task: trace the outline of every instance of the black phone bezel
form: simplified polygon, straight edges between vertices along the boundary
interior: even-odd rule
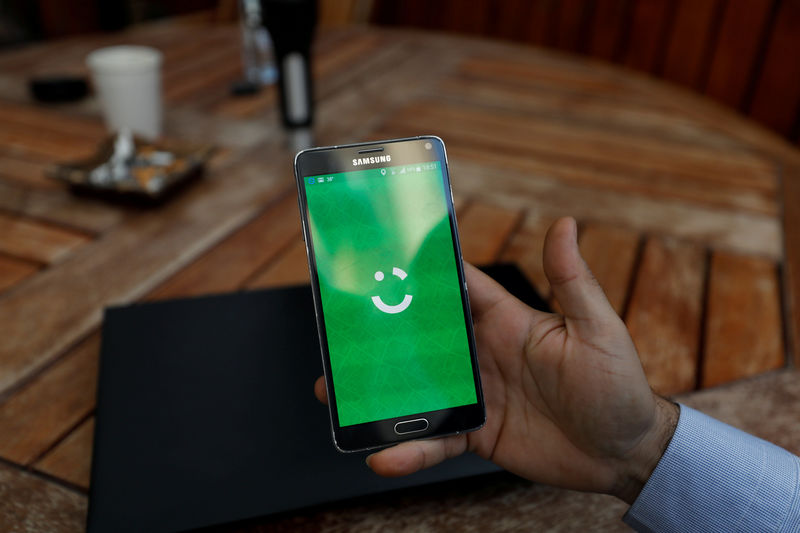
[[[340,451],[351,452],[377,448],[408,440],[437,437],[477,430],[485,424],[486,416],[471,314],[453,201],[446,153],[443,141],[434,135],[308,149],[297,153],[294,166],[303,235],[306,246],[324,373],[328,394],[328,403],[334,444]],[[322,308],[313,244],[308,228],[308,210],[304,182],[306,177],[324,174],[439,161],[441,166],[452,239],[460,285],[465,324],[467,330],[477,403],[354,425],[340,426],[330,362],[324,316]],[[428,422],[427,430],[398,436],[394,429],[398,422],[413,420],[424,417]],[[389,155],[392,161],[360,165],[354,169],[352,159]],[[430,149],[425,148],[426,143],[432,144]]]

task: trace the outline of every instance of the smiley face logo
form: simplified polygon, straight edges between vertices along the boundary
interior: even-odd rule
[[[407,309],[412,301],[413,295],[405,294],[404,298],[399,304],[393,305],[389,305],[383,302],[380,296],[373,296],[371,297],[373,304],[381,311],[390,314],[397,314]],[[401,269],[393,266],[392,274],[401,280],[405,280],[407,273]],[[381,271],[376,271],[374,277],[376,281],[383,281],[384,277],[384,273]]]

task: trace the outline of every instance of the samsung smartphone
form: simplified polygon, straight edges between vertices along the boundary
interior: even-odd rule
[[[465,432],[481,428],[486,418],[444,145],[439,138],[431,136],[311,149],[296,154],[295,167],[304,237],[306,244],[335,446],[342,451],[357,451],[409,440]]]

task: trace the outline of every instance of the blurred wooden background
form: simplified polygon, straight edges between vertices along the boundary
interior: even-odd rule
[[[749,116],[793,142],[800,144],[800,0],[319,0],[320,26],[367,23],[413,27],[471,34],[553,48],[620,64],[670,81],[706,95]],[[57,0],[11,0],[0,5],[0,17],[10,14],[33,25],[32,36],[44,38],[118,28],[126,23],[203,11],[220,20],[230,21],[236,18],[238,0],[91,0],[76,3]]]
[[[528,43],[591,56],[637,69],[705,94],[751,117],[796,143],[800,143],[800,0],[470,0],[375,0],[370,21],[378,24],[411,26],[473,34]]]

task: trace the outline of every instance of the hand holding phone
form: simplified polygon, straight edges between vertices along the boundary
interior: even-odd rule
[[[478,365],[444,146],[436,136],[404,139],[300,151],[294,162],[308,258],[335,446],[344,452],[366,449],[418,438],[428,438],[474,430],[484,425],[485,415]]]
[[[578,252],[574,219],[557,220],[546,236],[543,258],[544,268],[564,315],[543,312],[530,308],[477,268],[465,264],[486,402],[487,422],[479,431],[433,439],[403,442],[369,456],[368,464],[376,473],[386,476],[408,475],[470,450],[520,476],[536,482],[577,490],[610,493],[632,504],[661,457],[675,429],[679,413],[677,406],[651,392],[634,346],[624,324],[609,303]],[[320,402],[327,402],[324,379],[320,378],[313,387]]]

